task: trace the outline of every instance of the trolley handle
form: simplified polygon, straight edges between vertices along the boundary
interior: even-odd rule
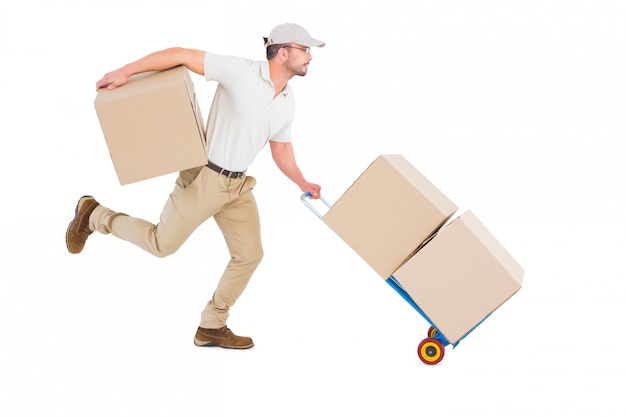
[[[311,193],[307,192],[302,194],[300,198],[303,203],[319,218],[322,219],[322,216],[317,209],[315,209],[309,200],[309,197],[311,197]],[[326,200],[322,197],[320,196],[319,200],[328,208],[330,208],[331,204]]]

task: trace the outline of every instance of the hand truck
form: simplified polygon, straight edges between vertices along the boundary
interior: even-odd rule
[[[444,358],[445,352],[445,347],[451,344],[443,335],[425,313],[402,287],[394,277],[390,276],[385,281],[421,315],[430,325],[427,332],[427,337],[420,342],[417,349],[418,358],[425,364],[430,365],[438,364]],[[302,202],[323,222],[323,217],[315,207],[309,202],[310,193],[305,193],[300,196]],[[327,208],[331,209],[331,204],[321,196],[319,199]],[[453,348],[477,326],[477,325],[456,343],[452,344]],[[480,322],[485,320],[488,316]]]

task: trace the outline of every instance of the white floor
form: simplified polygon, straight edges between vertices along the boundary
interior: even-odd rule
[[[381,6],[323,4],[290,10],[282,2],[254,3],[243,16],[241,6],[184,2],[175,9],[162,8],[149,20],[142,6],[97,7],[71,1],[0,7],[1,99],[6,113],[0,126],[0,154],[4,193],[1,224],[0,337],[0,414],[10,416],[223,416],[416,415],[427,413],[449,416],[622,416],[620,380],[626,368],[623,352],[623,294],[624,170],[623,157],[626,58],[623,53],[625,6],[611,2],[478,2],[414,3],[411,8],[396,0]],[[429,325],[299,201],[300,191],[281,176],[264,150],[249,171],[260,181],[255,191],[261,211],[266,257],[234,310],[229,325],[237,333],[253,336],[257,346],[247,351],[196,348],[191,341],[201,312],[227,259],[220,235],[212,221],[202,226],[176,255],[160,260],[110,236],[93,235],[83,253],[74,257],[65,250],[64,234],[78,196],[90,193],[112,208],[156,221],[175,176],[119,187],[93,107],[95,81],[104,73],[154,50],[177,44],[262,59],[261,35],[281,21],[298,21],[329,45],[315,52],[307,78],[293,80],[299,102],[294,131],[299,162],[309,178],[322,184],[326,198],[334,202],[377,155],[400,152],[462,209],[471,209],[525,269],[524,287],[435,366],[422,365],[415,352]],[[210,106],[210,90],[198,76],[195,80],[205,116]],[[148,35],[136,36],[135,23]]]

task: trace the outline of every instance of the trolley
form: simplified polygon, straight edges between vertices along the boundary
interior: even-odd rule
[[[441,362],[444,357],[446,346],[450,345],[454,348],[464,338],[489,316],[486,317],[466,334],[465,336],[453,344],[446,339],[427,315],[417,304],[392,275],[385,280],[388,284],[426,320],[430,326],[424,339],[419,344],[417,350],[418,357],[424,364],[431,365],[435,365]],[[321,221],[324,217],[319,212],[309,201],[311,194],[307,192],[301,195],[301,200]],[[331,208],[331,204],[321,196],[319,200],[328,208]]]

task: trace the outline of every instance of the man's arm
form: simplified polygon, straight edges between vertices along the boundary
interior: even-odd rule
[[[113,89],[126,83],[129,77],[135,74],[150,71],[157,71],[169,69],[181,65],[186,66],[189,70],[204,76],[204,51],[193,49],[177,48],[170,48],[150,54],[138,60],[106,74],[96,83],[96,90],[105,87],[109,89]]]
[[[269,141],[273,159],[281,171],[291,180],[300,187],[301,191],[310,193],[312,198],[316,199],[320,197],[321,186],[308,182],[304,177],[296,162],[293,147],[291,142],[278,142],[269,140]]]

